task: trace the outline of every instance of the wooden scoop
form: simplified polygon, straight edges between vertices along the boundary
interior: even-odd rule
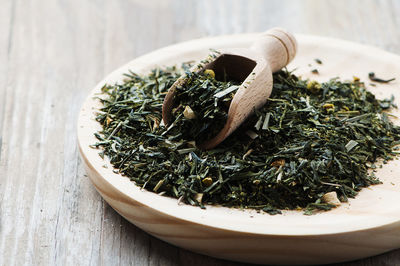
[[[293,35],[285,30],[280,28],[273,28],[260,35],[259,39],[249,48],[235,48],[220,50],[221,54],[212,61],[196,64],[190,71],[198,73],[206,69],[210,69],[214,71],[217,79],[221,78],[225,75],[231,80],[243,81],[232,99],[229,109],[226,123],[222,130],[213,138],[202,143],[196,144],[200,149],[210,149],[215,147],[231,134],[235,130],[257,109],[263,106],[266,102],[272,90],[273,79],[272,74],[288,64],[295,56],[297,49],[297,42]],[[164,100],[162,110],[162,115],[165,126],[169,124],[171,119],[171,112],[173,108],[176,88],[184,85],[187,80],[186,75],[183,75],[171,86]]]

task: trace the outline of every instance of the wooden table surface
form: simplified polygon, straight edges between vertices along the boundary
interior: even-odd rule
[[[81,104],[92,87],[112,70],[138,56],[167,45],[190,39],[213,35],[263,31],[274,26],[282,26],[294,32],[335,37],[377,46],[400,55],[400,1],[362,1],[334,0],[277,1],[149,0],[25,0],[0,0],[0,265],[225,265],[246,265],[206,257],[170,245],[150,236],[125,220],[103,201],[91,184],[82,167],[82,162],[78,155],[76,135],[76,119]],[[339,265],[400,265],[400,249],[379,256]]]

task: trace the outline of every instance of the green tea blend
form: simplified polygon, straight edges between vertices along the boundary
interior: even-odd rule
[[[201,74],[189,73],[189,65],[184,64],[182,69],[175,67],[153,70],[148,76],[128,72],[122,84],[105,85],[99,98],[103,106],[98,112],[96,119],[104,128],[95,134],[98,141],[92,146],[101,148],[100,156],[107,156],[117,172],[128,177],[139,186],[156,193],[176,198],[185,203],[202,207],[209,204],[261,210],[275,215],[285,209],[302,209],[308,215],[317,210],[328,210],[356,195],[361,188],[380,183],[374,175],[374,169],[395,158],[400,140],[400,127],[393,125],[386,111],[394,107],[393,99],[379,100],[356,78],[352,81],[341,81],[336,78],[324,83],[302,79],[285,70],[275,73],[272,93],[266,104],[251,117],[232,135],[213,150],[203,151],[196,148],[196,142],[209,139],[219,131],[225,123],[230,102],[240,82],[236,81],[216,80],[213,72],[208,70]],[[189,76],[188,83],[177,90],[176,107],[173,111],[174,120],[167,127],[161,122],[162,105],[166,92],[183,71]]]

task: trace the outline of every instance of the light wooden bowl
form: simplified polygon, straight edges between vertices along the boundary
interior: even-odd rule
[[[255,38],[257,34],[245,34],[202,39],[182,43],[155,51],[134,60],[110,74],[94,88],[82,107],[78,122],[78,137],[80,150],[88,175],[99,193],[115,210],[132,223],[156,237],[183,248],[215,257],[238,261],[266,264],[314,264],[338,262],[363,258],[388,251],[400,247],[400,173],[399,160],[391,161],[377,172],[377,176],[382,180],[383,184],[363,189],[356,198],[331,211],[308,216],[296,211],[286,211],[281,215],[271,216],[267,214],[219,207],[208,206],[206,210],[186,205],[178,205],[176,199],[165,197],[140,189],[126,177],[113,173],[112,166],[98,155],[99,150],[88,147],[97,141],[92,134],[101,127],[93,118],[99,104],[93,97],[105,83],[113,83],[122,79],[122,74],[130,70],[139,73],[145,73],[156,66],[172,65],[185,61],[202,58],[207,55],[209,48],[232,47],[247,47]],[[396,102],[400,107],[400,57],[375,48],[336,39],[300,35],[296,35],[299,45],[299,49],[296,59],[290,64],[289,69],[297,67],[296,74],[322,81],[337,76],[350,80],[354,75],[359,77],[369,85],[368,72],[374,71],[379,76],[386,78],[396,77],[396,81],[389,84],[381,84],[376,87],[368,86],[379,98],[389,97],[392,93],[396,98]],[[315,57],[321,59],[324,63],[320,66],[314,62]],[[314,68],[318,68],[320,75],[315,75],[309,71]],[[400,116],[400,112],[396,109],[393,114]]]

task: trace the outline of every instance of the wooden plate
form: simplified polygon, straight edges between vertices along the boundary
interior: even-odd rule
[[[105,83],[113,83],[122,79],[122,74],[130,70],[139,73],[145,73],[156,66],[163,66],[206,57],[209,48],[232,47],[248,47],[257,34],[245,34],[202,39],[182,43],[158,50],[138,58],[118,69],[109,75],[94,88],[82,107],[78,121],[78,135],[80,150],[88,175],[99,193],[115,210],[132,223],[156,237],[183,248],[215,257],[244,262],[276,264],[313,264],[338,262],[362,258],[385,252],[400,247],[400,169],[398,160],[391,161],[377,172],[377,176],[382,180],[383,184],[363,189],[356,198],[331,211],[308,216],[296,211],[286,211],[281,215],[272,216],[262,213],[210,206],[206,210],[186,205],[178,205],[176,199],[160,196],[154,193],[142,190],[127,178],[114,173],[110,164],[99,157],[98,150],[88,147],[97,141],[92,134],[101,127],[94,119],[94,113],[100,105],[93,97]],[[306,77],[323,81],[336,76],[346,79],[352,79],[353,75],[359,77],[369,85],[368,73],[374,71],[379,77],[388,78],[396,77],[396,81],[389,84],[380,84],[375,87],[367,86],[380,98],[390,97],[392,93],[396,98],[396,102],[400,107],[400,57],[375,48],[341,40],[303,35],[296,35],[299,45],[298,55],[288,68],[292,69],[297,68],[296,73]],[[314,68],[318,68],[320,75],[315,75],[309,71]],[[321,59],[323,64],[319,65],[314,62],[315,57]],[[396,109],[393,114],[400,116],[400,112]]]

